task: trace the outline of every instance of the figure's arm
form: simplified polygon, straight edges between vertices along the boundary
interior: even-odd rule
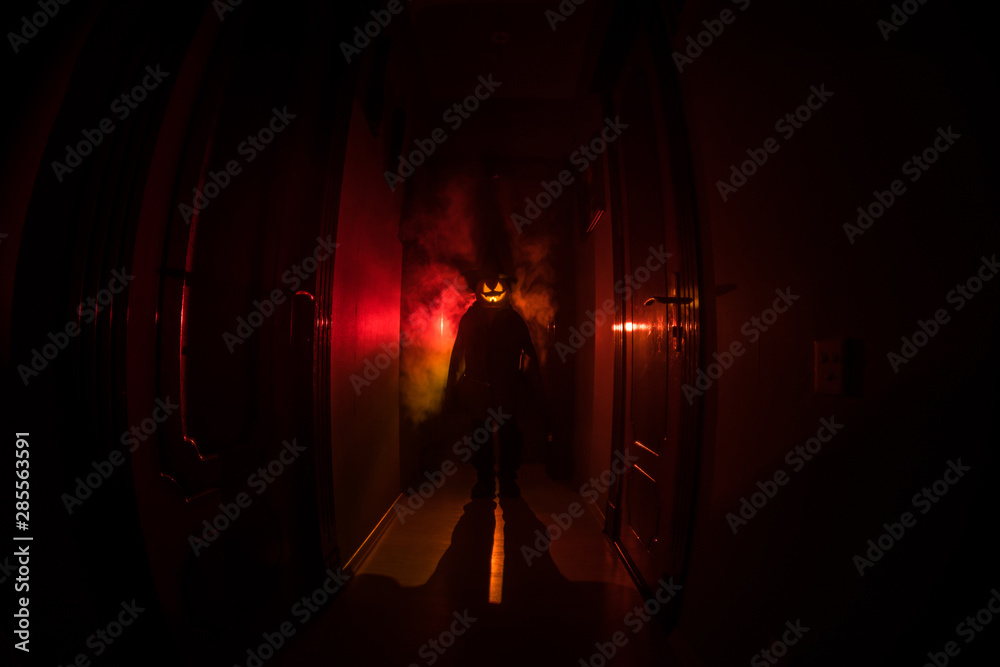
[[[540,383],[541,378],[540,367],[537,353],[530,335],[530,331],[525,323],[523,323],[522,344],[522,349],[526,359],[523,370],[529,378],[536,382]]]
[[[530,335],[530,331],[525,322],[524,327],[522,348],[525,359],[522,370],[527,384],[527,389],[532,397],[540,418],[544,424],[550,441],[552,437],[552,429],[549,414],[546,408],[547,402],[539,358]]]
[[[465,351],[465,318],[463,317],[459,324],[458,330],[450,359],[448,375],[446,383],[446,390],[453,387],[464,371]]]
[[[444,391],[443,408],[445,412],[453,412],[458,410],[458,403],[456,393],[457,382],[464,371],[465,361],[465,341],[464,328],[461,321],[457,333],[450,360],[448,374]]]
[[[525,330],[524,335],[525,339],[523,345],[523,349],[528,358],[533,361],[536,366],[538,362],[538,357],[530,335],[530,331],[527,329],[527,325],[525,323]]]

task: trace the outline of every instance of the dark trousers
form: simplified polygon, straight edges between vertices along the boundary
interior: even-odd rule
[[[517,424],[516,419],[511,418],[501,425],[496,434],[499,445],[499,477],[503,480],[513,480],[517,478],[516,472],[520,466],[523,442],[523,435]],[[494,436],[490,433],[490,438],[483,444],[476,443],[480,448],[474,452],[471,460],[478,473],[479,480],[483,481],[492,480],[494,471]],[[473,421],[473,434],[476,428],[483,429],[483,423]]]

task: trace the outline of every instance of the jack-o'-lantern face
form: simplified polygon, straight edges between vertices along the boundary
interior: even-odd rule
[[[476,296],[480,304],[487,307],[500,307],[506,305],[508,301],[509,287],[503,278],[499,279],[481,280],[477,285]]]

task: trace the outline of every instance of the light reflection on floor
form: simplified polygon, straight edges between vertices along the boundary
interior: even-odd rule
[[[495,525],[491,563],[489,602],[493,604],[501,604],[502,596],[505,551],[504,546],[504,522],[502,509],[498,503],[495,509]]]

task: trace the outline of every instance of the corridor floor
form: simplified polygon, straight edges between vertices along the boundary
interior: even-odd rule
[[[664,633],[655,620],[646,622],[636,610],[643,602],[592,510],[574,489],[548,479],[540,465],[527,465],[520,472],[521,499],[469,500],[475,472],[464,466],[412,514],[394,517],[384,536],[356,571],[340,596],[281,653],[279,664],[300,667],[327,665],[427,666],[546,666],[614,665],[623,667],[670,664]],[[586,509],[547,550],[539,549],[527,559],[521,545],[532,547],[553,521],[551,514],[565,513],[574,501]]]

